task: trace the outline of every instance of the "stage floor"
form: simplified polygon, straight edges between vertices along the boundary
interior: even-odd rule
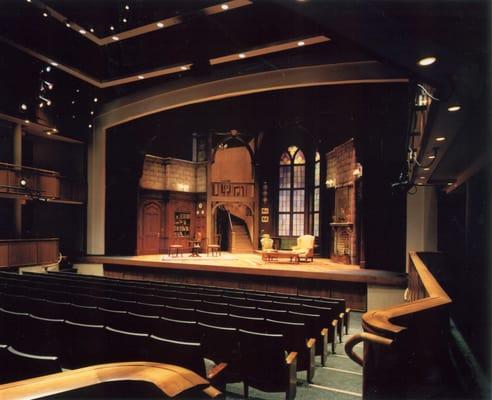
[[[346,265],[333,262],[326,258],[315,258],[313,262],[292,263],[287,259],[270,262],[263,261],[259,253],[233,253],[223,252],[220,257],[211,257],[203,254],[199,257],[192,257],[188,254],[176,257],[170,257],[166,254],[143,255],[137,256],[88,256],[81,258],[77,262],[110,265],[133,266],[145,269],[149,268],[211,272],[264,276],[345,281],[386,284],[400,284],[403,278],[401,274],[384,271],[360,269],[359,265]]]

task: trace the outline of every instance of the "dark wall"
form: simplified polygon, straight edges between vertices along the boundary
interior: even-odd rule
[[[440,193],[438,200],[438,249],[446,255],[446,268],[443,272],[440,281],[453,300],[452,309],[452,317],[482,366],[490,373],[490,339],[491,335],[490,284],[490,203],[490,196],[489,185],[491,177],[490,170],[484,170],[458,189],[450,194]]]

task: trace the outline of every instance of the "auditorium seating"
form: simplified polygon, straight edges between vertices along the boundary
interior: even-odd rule
[[[308,382],[312,381],[315,371],[314,355],[320,355],[324,366],[328,352],[328,342],[331,341],[333,354],[336,349],[336,335],[340,340],[343,332],[340,328],[348,319],[341,311],[345,306],[344,300],[280,294],[248,290],[155,282],[128,281],[116,279],[60,273],[18,275],[0,272],[0,319],[9,329],[0,333],[1,342],[38,355],[40,351],[58,356],[61,367],[71,369],[102,363],[131,361],[141,356],[145,360],[181,365],[203,376],[208,376],[204,357],[219,365],[221,374],[217,375],[217,367],[212,373],[220,384],[244,380],[246,393],[248,385],[264,390],[283,390],[291,397],[295,392],[285,375],[292,369],[306,372]],[[271,342],[272,346],[297,355],[293,358],[273,356],[278,364],[272,371],[275,376],[270,386],[263,383],[245,365],[253,362],[246,349],[253,341],[262,342],[256,344],[261,348]],[[59,342],[49,338],[62,338]],[[31,333],[25,332],[27,326]]]

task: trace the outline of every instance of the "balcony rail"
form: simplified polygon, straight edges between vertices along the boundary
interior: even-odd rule
[[[17,195],[48,200],[60,200],[78,202],[85,202],[86,196],[86,192],[84,183],[77,180],[62,176],[59,172],[50,170],[29,167],[0,162],[0,193],[4,193],[12,195]],[[25,185],[21,185],[21,180],[25,180]]]

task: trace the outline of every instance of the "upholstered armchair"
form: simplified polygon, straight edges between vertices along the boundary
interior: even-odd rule
[[[269,234],[264,234],[261,239],[260,241],[262,249],[262,251],[272,251],[273,249],[273,238],[272,240]]]
[[[315,238],[311,235],[303,235],[297,238],[297,245],[292,247],[292,251],[297,253],[300,259],[304,258],[306,262],[310,259],[310,261],[313,261],[314,249],[314,244]]]

